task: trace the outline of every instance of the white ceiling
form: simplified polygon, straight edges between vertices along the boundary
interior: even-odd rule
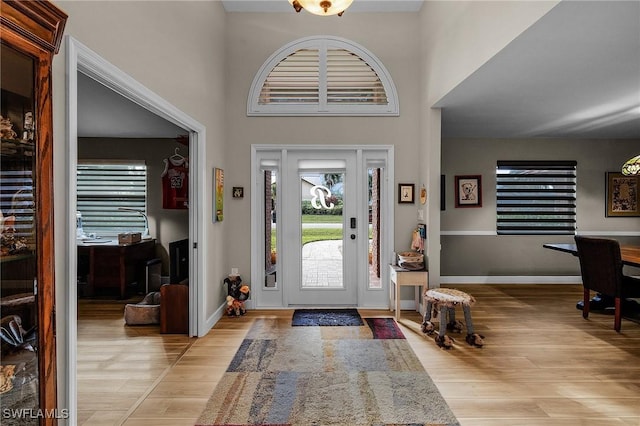
[[[436,106],[443,108],[443,137],[500,138],[561,137],[568,138],[640,138],[640,1],[563,1],[470,76],[437,102]],[[174,137],[185,132],[87,77],[80,76],[78,95],[79,126],[78,135],[82,137]],[[348,12],[384,10],[418,12],[423,0],[355,0]],[[291,7],[286,0],[222,0],[226,11],[257,12]]]
[[[175,138],[179,135],[185,135],[187,132],[117,93],[91,78],[78,72],[78,137],[136,138]]]
[[[604,138],[629,138],[640,139],[640,1],[563,1],[439,101],[436,105],[443,108],[443,136],[448,137],[526,138],[533,137]]]

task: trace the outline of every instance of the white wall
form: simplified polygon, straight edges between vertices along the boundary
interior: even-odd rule
[[[212,182],[212,166],[224,164],[224,144],[225,98],[219,94],[224,93],[225,13],[220,2],[197,2],[134,1],[126,2],[100,1],[60,1],[55,4],[70,15],[64,34],[72,36],[194,119],[207,127],[207,157],[202,163],[207,170],[207,182]],[[58,363],[58,398],[60,407],[67,407],[66,394],[67,390],[66,373],[63,361],[66,357],[65,313],[67,309],[69,277],[65,268],[67,246],[75,246],[75,241],[70,241],[65,233],[68,212],[66,206],[69,195],[65,181],[67,153],[65,149],[65,66],[66,54],[64,46],[53,62],[54,154],[56,283]],[[223,274],[224,242],[225,227],[205,220],[208,251],[205,255],[205,273],[207,277],[218,277]],[[214,281],[207,281],[207,311],[210,316],[222,302],[213,289]],[[211,199],[208,191],[207,198],[199,202],[203,217],[211,218]]]
[[[440,183],[441,165],[440,110],[430,108],[440,99],[558,3],[557,1],[520,1],[514,2],[494,1],[426,1],[420,11],[420,46],[419,64],[421,76],[420,87],[421,116],[420,147],[420,180],[427,186],[428,200],[425,215],[427,223],[427,248],[430,286],[440,286]]]
[[[543,276],[580,275],[578,260],[571,256],[543,248],[543,243],[573,243],[573,236],[509,236],[473,235],[474,232],[496,232],[496,160],[577,160],[577,203],[576,216],[578,233],[588,235],[612,236],[623,242],[637,242],[640,231],[640,217],[605,217],[606,185],[605,172],[619,172],[624,161],[636,154],[640,141],[636,140],[523,139],[515,140],[448,139],[442,142],[442,173],[446,175],[446,209],[441,215],[442,231],[446,233],[466,233],[466,235],[443,235],[442,240],[442,275],[479,277],[490,276]],[[454,175],[482,175],[483,203],[481,208],[454,208]]]
[[[245,186],[245,197],[241,200],[230,200],[225,203],[225,221],[230,227],[227,243],[227,269],[238,267],[243,278],[249,277],[250,227],[250,144],[354,144],[371,145],[394,144],[396,160],[395,182],[417,183],[420,164],[417,154],[419,147],[419,94],[416,89],[419,83],[417,50],[418,15],[414,13],[378,14],[346,14],[342,17],[319,18],[306,13],[260,14],[230,13],[227,24],[227,62],[228,82],[226,94],[227,104],[227,161],[224,166],[227,186]],[[253,78],[268,57],[283,46],[295,40],[312,35],[328,35],[342,37],[358,43],[374,54],[386,67],[396,85],[400,102],[400,117],[246,117],[247,97]],[[416,206],[397,205],[394,193],[395,215],[395,241],[393,250],[400,251],[409,249],[412,231],[417,223]]]

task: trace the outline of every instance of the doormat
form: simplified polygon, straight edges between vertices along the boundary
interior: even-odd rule
[[[359,326],[364,325],[364,323],[357,310],[358,309],[295,309],[292,320],[292,326]]]
[[[365,318],[368,325],[371,329],[373,334],[373,339],[405,339],[404,335],[393,318]]]
[[[294,327],[278,319],[266,319],[255,321],[206,405],[196,424],[200,426],[279,425],[303,426],[320,425],[325,426],[460,425],[406,339],[372,339],[368,325],[356,327]],[[352,328],[355,333],[344,333]]]

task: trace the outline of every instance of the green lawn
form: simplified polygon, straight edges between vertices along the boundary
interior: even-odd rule
[[[311,228],[307,228],[302,230],[302,241],[303,245],[307,243],[316,241],[333,240],[341,240],[343,236],[342,229]]]
[[[307,243],[316,241],[333,240],[338,240],[342,239],[343,235],[342,229],[328,228],[306,228],[302,230],[302,241],[303,245]],[[271,247],[274,248],[276,247],[276,230],[272,230],[271,235]],[[369,234],[369,238],[371,238],[371,230]]]
[[[342,223],[344,217],[337,215],[302,215],[302,222],[305,223]]]

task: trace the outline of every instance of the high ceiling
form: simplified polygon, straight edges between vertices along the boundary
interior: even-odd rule
[[[443,109],[443,137],[504,138],[520,138],[539,137],[640,139],[640,1],[563,1],[435,104]]]
[[[435,104],[443,109],[443,137],[520,138],[552,137],[575,138],[640,139],[640,1],[563,1]],[[175,137],[183,131],[86,77],[79,79],[79,137]],[[347,12],[380,11],[419,12],[423,0],[356,0]],[[291,7],[286,0],[222,0],[225,10],[232,12],[287,12]]]

